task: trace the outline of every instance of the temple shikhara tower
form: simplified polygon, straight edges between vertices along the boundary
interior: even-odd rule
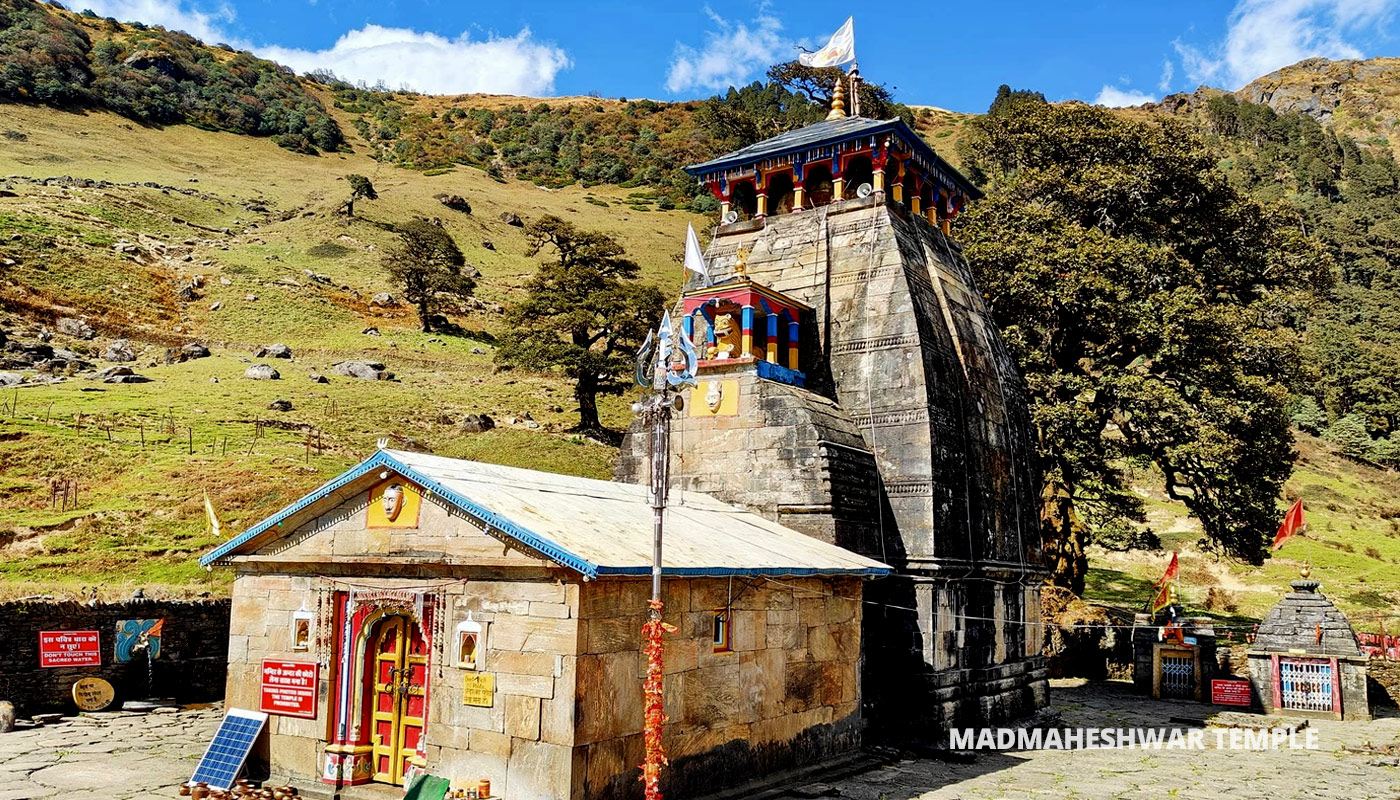
[[[693,274],[675,309],[700,352],[699,382],[673,424],[671,468],[675,484],[757,512],[783,525],[893,565],[898,575],[873,582],[865,592],[862,702],[877,732],[925,730],[1012,718],[1044,705],[1047,683],[1041,649],[1039,585],[1043,582],[1034,445],[1023,386],[948,222],[981,193],[902,121],[848,117],[839,87],[828,119],[687,168],[722,204],[722,220],[704,257],[708,278]],[[624,444],[616,477],[641,484],[648,480],[647,438],[635,427]]]

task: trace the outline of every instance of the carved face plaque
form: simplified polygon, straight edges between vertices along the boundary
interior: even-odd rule
[[[723,391],[721,382],[717,381],[709,381],[704,401],[711,412],[717,412],[723,399]]]
[[[386,519],[391,522],[395,521],[403,509],[405,492],[402,484],[395,483],[385,488],[381,498],[382,508]]]

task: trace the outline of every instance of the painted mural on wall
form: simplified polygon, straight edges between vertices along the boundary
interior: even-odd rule
[[[164,620],[163,619],[123,620],[117,622],[116,629],[115,660],[119,663],[128,663],[135,657],[154,659],[160,657],[161,637]]]

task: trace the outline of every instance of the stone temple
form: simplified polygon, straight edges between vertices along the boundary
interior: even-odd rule
[[[675,309],[700,352],[699,382],[673,423],[671,475],[678,485],[757,512],[783,525],[890,564],[899,574],[872,583],[865,592],[863,703],[875,737],[1013,718],[1046,702],[1047,674],[1041,651],[1039,587],[1044,577],[1038,519],[1038,478],[1024,387],[948,223],[979,191],[901,121],[844,116],[840,94],[828,119],[688,168],[722,203],[722,219],[705,256],[708,279],[693,274]],[[625,440],[616,478],[644,484],[648,479],[647,438],[636,425]]]

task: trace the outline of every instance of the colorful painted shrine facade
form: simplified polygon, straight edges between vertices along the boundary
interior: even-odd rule
[[[381,589],[358,592],[352,589],[330,592],[331,629],[339,633],[331,638],[331,703],[326,720],[329,731],[321,778],[326,784],[353,785],[375,781],[398,784],[414,767],[426,764],[424,748],[428,713],[429,671],[441,654],[436,651],[433,623],[444,614],[441,598],[410,590]]]
[[[687,292],[682,296],[683,326],[688,337],[695,341],[699,330],[700,368],[702,372],[736,365],[755,364],[763,377],[799,386],[805,381],[800,362],[802,324],[810,316],[810,307],[739,274],[724,283]]]
[[[970,201],[981,197],[981,192],[930,148],[912,129],[899,119],[881,121],[856,118],[841,118],[821,122],[687,169],[721,202],[723,218],[733,209],[739,221],[818,208],[837,200],[860,198],[862,186],[868,184],[871,195],[877,193],[940,226],[947,233],[948,224]]]

